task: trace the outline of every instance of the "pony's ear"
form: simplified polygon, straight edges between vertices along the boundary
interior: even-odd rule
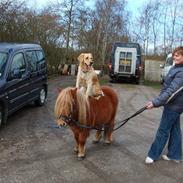
[[[79,58],[77,58],[79,62],[82,62],[84,59],[84,54],[82,53],[77,57]]]
[[[74,96],[76,94],[77,90],[76,86],[75,88],[72,88],[71,91],[72,96]]]
[[[62,90],[62,88],[59,88],[58,86],[57,91],[60,93]]]

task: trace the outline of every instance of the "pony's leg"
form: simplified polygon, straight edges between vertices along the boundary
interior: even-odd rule
[[[85,145],[88,134],[89,133],[84,132],[82,133],[80,133],[79,136],[79,143],[78,154],[78,158],[79,160],[84,158],[85,156]]]
[[[107,144],[111,144],[112,140],[112,136],[114,125],[115,124],[108,126],[110,127],[105,127],[104,130],[104,142]]]
[[[100,129],[99,131],[98,129],[95,135],[95,140],[94,138],[92,142],[94,143],[98,143],[100,140],[102,136],[101,133]]]
[[[74,148],[74,152],[77,153],[78,153],[79,149],[78,151],[79,147],[79,133],[75,133],[74,135],[76,143]]]

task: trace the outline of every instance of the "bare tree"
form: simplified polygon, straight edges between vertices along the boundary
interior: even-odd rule
[[[162,7],[161,9],[163,17],[164,18],[160,19],[160,26],[163,25],[163,36],[162,34],[163,40],[163,46],[164,54],[165,54],[170,51],[172,51],[173,47],[175,47],[180,38],[179,33],[181,30],[181,24],[180,26],[178,22],[181,22],[181,17],[179,17],[179,15],[181,11],[181,3],[183,3],[179,0],[172,0],[174,1],[168,0],[166,0],[162,2],[161,1]]]
[[[127,34],[126,25],[126,21],[128,18],[127,14],[125,10],[125,1],[111,0],[97,0],[96,3],[96,9],[94,15],[95,15],[93,21],[93,27],[96,33],[96,42],[95,49],[99,54],[99,58],[101,59],[101,63],[104,64],[106,59],[107,52],[108,46],[114,43],[115,42],[114,37],[116,38],[117,37],[118,41],[120,37],[124,36]],[[116,36],[116,34],[120,35],[121,36]]]
[[[150,36],[152,20],[153,10],[152,4],[150,3],[149,3],[145,5],[140,10],[140,15],[137,19],[137,22],[135,27],[136,27],[135,31],[134,31],[136,36],[138,36],[140,42],[141,40],[142,42],[143,48],[146,55],[148,54],[149,41],[150,41],[151,36]],[[137,28],[138,26],[139,28],[139,29]]]
[[[172,4],[171,8],[172,6],[171,11],[171,17],[172,23],[171,38],[170,44],[171,46],[171,50],[172,52],[172,47],[174,42],[175,30],[176,23],[177,17],[177,12],[180,0],[174,0],[173,4],[171,0],[171,6]]]
[[[73,39],[76,26],[75,23],[79,13],[80,9],[82,9],[84,2],[83,0],[64,0],[63,2],[59,3],[58,7],[59,7],[60,14],[61,20],[60,18],[61,23],[64,28],[64,35],[66,43],[66,48],[65,59],[68,60],[69,58],[69,48],[74,46],[70,44],[73,42]]]
[[[152,32],[153,48],[153,53],[156,54],[157,54],[157,37],[159,33],[161,30],[159,28],[160,23],[159,20],[162,15],[160,10],[161,6],[161,2],[158,0],[157,0],[153,2],[152,5]]]

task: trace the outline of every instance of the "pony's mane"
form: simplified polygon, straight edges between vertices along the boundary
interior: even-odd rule
[[[59,93],[59,94],[56,101],[55,106],[55,115],[58,119],[60,116],[61,115],[66,115],[66,116],[72,113],[74,108],[76,109],[76,102],[75,103],[72,93],[70,92],[76,88],[69,87],[64,89]],[[87,110],[89,107],[88,101],[85,95],[79,90],[77,90],[76,95],[78,107],[78,118],[79,122],[84,123],[86,123],[86,120]]]
[[[69,87],[67,88],[66,88],[62,90],[61,91],[58,96],[55,104],[55,111],[54,109],[55,115],[58,119],[62,113],[63,116],[64,115],[68,115],[72,112],[73,108],[74,99],[73,98],[71,93],[71,89],[74,89],[70,87]]]

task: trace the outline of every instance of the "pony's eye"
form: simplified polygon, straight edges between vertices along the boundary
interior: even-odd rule
[[[85,58],[88,59],[88,57]]]

